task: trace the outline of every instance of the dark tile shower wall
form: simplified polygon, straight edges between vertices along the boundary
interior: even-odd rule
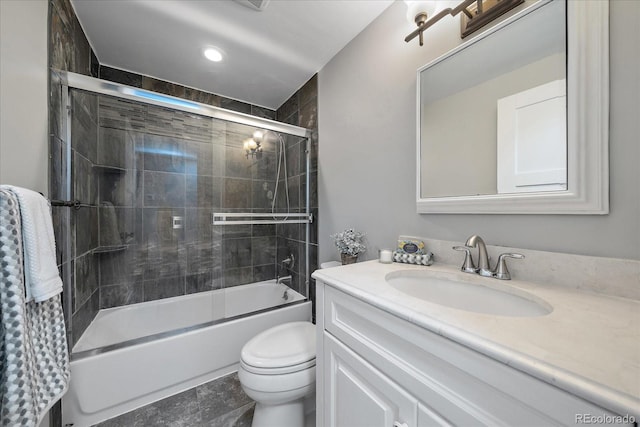
[[[242,146],[243,141],[253,133],[253,128],[163,108],[101,96],[99,104],[100,127],[98,145],[100,202],[100,245],[114,245],[116,250],[101,253],[99,264],[100,308],[106,308],[243,284],[275,277],[276,230],[274,226],[211,226],[211,214],[216,211],[237,212],[265,211],[270,205],[268,195],[275,186],[275,145],[266,144],[261,160],[246,159]],[[183,228],[173,228],[173,221],[178,216],[182,222]]]
[[[66,289],[72,289],[72,320],[73,328],[67,327],[73,332],[72,341],[76,340],[96,315],[99,305],[97,266],[90,254],[91,250],[97,245],[97,209],[89,208],[77,210],[55,206],[52,211],[56,238],[58,263]],[[62,114],[62,91],[59,83],[52,77],[50,84],[49,126],[50,130],[50,181],[49,196],[53,199],[66,199],[64,184],[67,166],[71,166],[73,173],[84,173],[88,178],[77,187],[71,188],[72,196],[88,204],[94,203],[97,193],[91,167],[95,161],[95,151],[91,145],[95,143],[97,128],[97,105],[91,97],[80,94],[72,100],[72,107],[80,119],[70,131],[79,135],[77,141],[84,143],[73,147],[70,160],[66,155],[68,147]],[[49,64],[51,68],[96,76],[95,57],[72,8],[69,0],[50,0],[49,5]],[[70,277],[71,284],[67,283]]]
[[[49,0],[49,21],[50,25],[49,44],[49,63],[50,67],[61,70],[70,71],[81,74],[97,77],[95,66],[97,61],[77,18],[69,0]]]
[[[243,142],[255,129],[243,125],[228,124],[227,144],[224,155],[226,171],[222,181],[222,212],[270,212],[271,196],[275,186],[275,170],[276,145],[269,143],[263,144],[264,151],[260,159],[247,158],[241,148]],[[225,286],[233,286],[275,278],[276,231],[274,225],[235,225],[233,226],[216,226],[213,231],[221,238],[222,250],[222,269]]]
[[[87,206],[67,211],[75,230],[72,234],[75,240],[72,246],[74,250],[73,271],[73,309],[72,326],[74,343],[93,319],[99,307],[99,262],[92,252],[99,246],[98,207],[99,191],[96,170],[97,155],[96,142],[98,138],[98,99],[96,95],[75,90],[71,95],[71,111],[75,119],[71,123],[71,172],[72,178],[71,199],[79,201]]]
[[[77,210],[59,210],[61,214],[68,213],[74,225],[73,242],[73,331],[76,340],[99,309],[193,293],[274,278],[277,243],[275,225],[262,225],[224,227],[211,225],[211,213],[215,211],[269,212],[275,186],[277,146],[265,142],[261,159],[245,158],[242,141],[250,136],[254,129],[168,109],[88,93],[73,89],[71,93],[72,113],[71,130],[73,199],[88,205]],[[291,195],[295,210],[299,210],[299,184]],[[290,161],[289,172],[299,175],[299,161]],[[183,227],[173,228],[173,221],[177,216]]]
[[[220,151],[212,142],[212,123],[209,119],[168,109],[100,96],[100,135],[98,152],[104,166],[120,172],[104,174],[101,178],[100,237],[106,236],[115,246],[126,245],[124,249],[103,253],[100,263],[100,307],[105,308],[164,298],[213,289],[220,286],[219,275],[219,246],[214,244],[205,212],[219,206],[219,195],[221,168],[213,163],[213,151]],[[182,224],[174,226],[174,219]]]
[[[214,262],[214,269],[200,269],[186,277],[186,293],[197,292],[213,288],[224,286],[234,286],[274,278],[276,274],[276,227],[265,225],[245,226],[218,226],[204,234],[194,233],[201,238],[211,238],[215,242],[213,251],[221,251],[220,263]],[[208,153],[199,153],[200,156],[212,156],[215,163],[225,159],[225,176],[220,176],[211,189],[214,197],[221,197],[219,206],[225,212],[269,212],[271,204],[267,195],[275,186],[275,147],[266,147],[262,159],[252,162],[245,157],[241,148],[242,140],[251,135],[244,130],[240,132],[236,129],[238,136],[235,141],[231,141],[222,152]],[[169,95],[204,103],[272,120],[276,118],[276,112],[272,110],[161,80],[100,65],[99,74],[100,78]],[[197,220],[201,224],[208,224],[210,211],[187,207],[186,215],[188,220]],[[190,251],[199,251],[206,254],[209,249],[195,249],[191,247]],[[199,157],[201,165],[207,163],[208,157]],[[188,189],[187,198],[195,198],[194,192]],[[200,187],[201,192],[209,189]]]
[[[288,137],[286,150],[287,158],[288,180],[290,192],[290,206],[297,212],[304,212],[306,189],[306,173],[309,173],[310,185],[310,209],[315,221],[310,225],[310,246],[309,275],[318,267],[318,249],[317,226],[318,215],[317,172],[318,133],[317,118],[317,75],[315,75],[282,105],[276,112],[276,117],[278,121],[306,128],[312,131],[311,141],[310,168],[306,171],[305,140],[297,141],[293,137]],[[305,224],[283,224],[278,226],[277,235],[278,252],[277,257],[278,262],[284,259],[290,254],[294,254],[297,260],[304,260],[305,252]],[[303,293],[305,292],[304,273],[304,262],[296,262],[293,269],[285,270],[293,275],[293,287]],[[286,205],[280,194],[278,198],[278,206],[282,210]],[[313,298],[314,280],[310,278],[311,282],[309,289]]]

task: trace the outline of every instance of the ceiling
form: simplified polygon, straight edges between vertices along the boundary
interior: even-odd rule
[[[161,79],[272,109],[278,108],[285,101],[350,41],[391,4],[394,0],[271,0],[261,12],[231,0],[72,0],[73,7],[96,55],[101,64]],[[202,53],[207,46],[214,46],[224,51],[224,61],[217,63],[205,59]]]

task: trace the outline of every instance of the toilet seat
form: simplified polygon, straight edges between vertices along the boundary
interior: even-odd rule
[[[274,375],[291,373],[314,367],[316,355],[315,326],[310,322],[291,322],[271,328],[259,334],[250,340],[242,349],[240,364],[246,371],[263,375]]]

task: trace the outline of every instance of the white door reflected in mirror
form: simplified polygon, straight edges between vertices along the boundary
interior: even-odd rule
[[[500,99],[497,103],[498,118],[497,127],[497,193],[514,193],[544,191],[563,191],[567,189],[566,158],[566,79],[561,79]]]

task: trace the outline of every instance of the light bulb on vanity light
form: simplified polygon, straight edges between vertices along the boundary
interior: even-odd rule
[[[403,0],[407,6],[407,12],[406,17],[408,21],[414,24],[419,26],[423,23],[427,21],[434,13],[436,9],[435,1],[423,0]]]

